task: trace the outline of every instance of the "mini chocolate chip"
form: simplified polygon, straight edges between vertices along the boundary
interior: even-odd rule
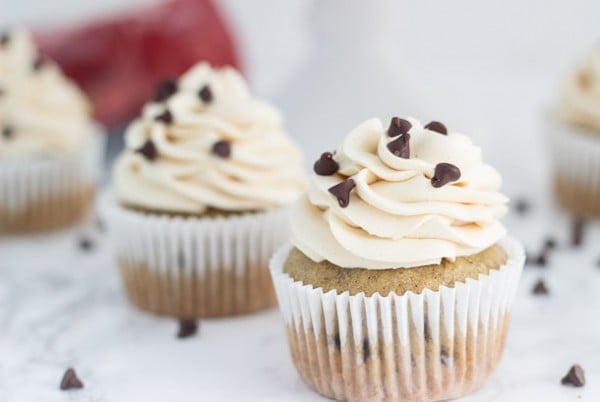
[[[530,208],[529,202],[523,199],[519,199],[515,201],[515,208],[516,212],[522,215],[528,212]]]
[[[14,128],[10,125],[5,125],[2,129],[2,135],[4,139],[8,140],[14,137]]]
[[[541,253],[535,260],[535,264],[539,266],[546,266],[548,257],[546,253]]]
[[[179,329],[177,335],[178,338],[183,339],[181,338],[186,338],[196,334],[197,332],[198,326],[195,320],[187,319],[181,319],[179,322]]]
[[[11,38],[10,34],[6,31],[2,31],[4,32],[0,33],[0,45],[3,46],[7,45],[10,42]]]
[[[204,103],[208,103],[212,102],[213,98],[213,96],[212,91],[208,85],[206,85],[202,87],[198,93],[198,95],[200,98]]]
[[[367,361],[370,357],[370,347],[368,339],[365,338],[363,341],[362,345],[363,361]]]
[[[40,56],[38,56],[35,60],[32,67],[34,72],[37,72],[42,69],[45,65],[47,61],[44,57]]]
[[[402,119],[398,117],[392,117],[387,133],[391,137],[395,137],[399,135],[406,134],[411,129],[412,125],[408,120]]]
[[[557,247],[557,243],[555,239],[551,237],[548,237],[545,241],[544,246],[546,250],[551,250],[556,248]]]
[[[562,378],[561,383],[564,385],[569,385],[577,387],[581,387],[585,385],[585,377],[584,372],[581,366],[575,363],[570,369],[566,375]]]
[[[410,134],[407,133],[400,136],[387,144],[387,147],[395,156],[406,159],[410,158]]]
[[[230,156],[231,152],[231,146],[229,142],[225,140],[221,140],[214,143],[214,144],[212,148],[212,152],[218,156],[222,157],[223,158],[227,158]]]
[[[60,389],[65,390],[83,388],[84,386],[80,379],[78,377],[74,369],[69,367],[64,374],[60,384]]]
[[[167,124],[171,124],[173,121],[173,116],[171,112],[167,109],[162,113],[160,114],[155,117],[155,121],[159,121],[164,123]]]
[[[571,244],[576,247],[582,245],[584,238],[584,233],[586,221],[584,217],[578,216],[573,219],[572,226],[572,233]]]
[[[92,250],[94,245],[91,239],[87,237],[83,237],[79,239],[78,245],[80,249],[84,251],[88,251]]]
[[[336,197],[338,201],[340,206],[343,208],[347,207],[349,203],[350,193],[351,191],[356,185],[353,179],[348,179],[329,188],[328,191]]]
[[[154,102],[162,102],[168,99],[177,92],[178,88],[177,85],[177,81],[171,78],[167,78],[156,85],[155,91]]]
[[[532,293],[536,295],[547,295],[549,292],[548,288],[546,286],[543,280],[540,279],[535,285],[532,290]]]
[[[333,158],[333,154],[330,152],[325,152],[321,154],[320,159],[315,162],[313,168],[314,172],[318,175],[325,176],[329,176],[334,174],[339,170],[339,165]]]
[[[135,151],[136,152],[142,154],[147,160],[151,161],[155,160],[158,156],[158,152],[152,140],[148,139],[142,146]]]
[[[446,126],[440,122],[436,121],[431,121],[431,122],[424,126],[424,128],[445,135],[447,135],[448,132]]]
[[[461,175],[460,169],[456,166],[452,164],[448,163],[440,163],[436,165],[434,175],[431,181],[432,186],[437,188],[441,187],[451,182],[454,182],[460,179]]]

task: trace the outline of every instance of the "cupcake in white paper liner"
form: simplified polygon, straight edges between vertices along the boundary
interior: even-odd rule
[[[59,228],[77,222],[89,211],[101,169],[101,159],[104,148],[102,134],[94,126],[90,116],[90,106],[84,94],[71,82],[63,76],[57,65],[38,56],[33,42],[26,31],[4,33],[0,47],[0,233],[31,232]]]
[[[201,62],[177,80],[167,80],[158,85],[154,101],[145,106],[141,117],[131,124],[126,133],[126,148],[117,160],[114,171],[116,196],[108,196],[102,206],[108,227],[114,239],[127,294],[132,302],[141,308],[154,313],[183,318],[216,317],[248,313],[274,306],[276,302],[268,267],[268,260],[278,247],[288,240],[287,206],[297,199],[305,186],[300,153],[283,131],[280,114],[269,105],[251,97],[241,76],[231,68],[215,69]]]
[[[307,195],[295,204],[291,213],[292,246],[284,246],[272,258],[270,268],[286,328],[293,362],[304,382],[318,393],[342,401],[438,401],[460,397],[483,385],[501,359],[509,325],[510,311],[525,258],[522,245],[507,236],[498,219],[505,213],[507,198],[498,192],[501,180],[496,171],[482,162],[481,151],[464,135],[449,132],[443,124],[434,121],[424,126],[414,119],[393,118],[387,131],[376,118],[365,122],[352,131],[335,153],[324,153],[314,167],[315,175]]]

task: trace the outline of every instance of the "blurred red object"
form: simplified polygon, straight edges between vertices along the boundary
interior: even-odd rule
[[[240,62],[234,41],[221,15],[212,0],[170,0],[149,8],[144,8],[107,19],[96,21],[86,25],[52,32],[36,32],[36,39],[42,53],[55,60],[69,76],[75,80],[92,99],[96,118],[110,129],[126,123],[139,113],[142,104],[151,98],[156,83],[166,77],[176,77],[200,60],[205,60],[216,66],[229,65],[239,68]]]

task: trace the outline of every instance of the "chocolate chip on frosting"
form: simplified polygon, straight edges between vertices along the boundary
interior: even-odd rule
[[[7,140],[13,138],[14,134],[14,128],[10,125],[5,125],[2,129],[2,137]]]
[[[569,385],[577,387],[581,387],[585,385],[585,377],[584,372],[581,366],[575,363],[570,369],[566,375],[562,378],[561,383],[564,385]]]
[[[171,124],[173,121],[173,117],[172,113],[168,110],[165,110],[164,112],[159,115],[158,114],[155,118],[155,122],[156,121],[162,122],[166,124]]]
[[[166,78],[157,85],[155,89],[155,93],[154,102],[162,102],[168,99],[177,92],[177,81],[171,78]]]
[[[212,148],[212,152],[218,156],[223,158],[227,158],[230,156],[231,152],[231,146],[229,142],[224,140],[220,140],[215,143],[214,144]]]
[[[149,139],[141,146],[141,147],[136,150],[136,152],[142,154],[147,160],[151,161],[155,160],[158,156],[158,152],[153,142]]]
[[[321,154],[320,159],[315,162],[313,168],[314,172],[318,175],[325,176],[330,176],[336,173],[339,169],[339,165],[333,158],[333,154],[330,152],[325,152]]]
[[[78,377],[74,369],[69,367],[64,374],[60,384],[60,390],[66,390],[79,388],[83,388],[84,386],[80,379]]]
[[[339,205],[343,208],[347,207],[349,203],[350,193],[351,191],[356,185],[353,179],[349,179],[340,183],[329,188],[328,191],[338,199]]]
[[[202,87],[198,93],[198,95],[200,98],[204,103],[208,103],[212,102],[213,98],[213,96],[212,91],[208,85],[206,85]]]
[[[402,119],[398,117],[392,117],[387,133],[391,137],[395,137],[399,135],[407,134],[410,129],[412,125],[408,120]]]
[[[447,163],[440,163],[436,165],[434,175],[431,181],[432,186],[437,188],[441,187],[451,182],[457,181],[461,177],[461,173],[459,168],[453,164]]]
[[[410,134],[404,133],[399,137],[387,144],[387,148],[395,155],[399,157],[407,159],[410,158]]]
[[[448,132],[446,126],[440,122],[436,121],[431,121],[431,122],[424,126],[424,128],[445,135],[447,135]]]

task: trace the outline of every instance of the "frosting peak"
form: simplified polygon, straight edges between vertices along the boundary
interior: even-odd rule
[[[214,69],[205,63],[200,63],[187,72],[177,81],[162,83],[157,90],[155,101],[146,105],[141,116],[131,124],[126,133],[126,149],[117,162],[115,170],[115,178],[118,194],[122,202],[146,209],[199,214],[210,208],[233,211],[262,210],[289,204],[296,200],[305,186],[300,152],[283,131],[281,116],[273,107],[252,97],[241,75],[231,68]],[[149,151],[153,158],[146,157]]]
[[[368,120],[352,131],[332,158],[339,166],[339,170],[329,169],[329,175],[318,174],[314,176],[308,194],[295,205],[292,215],[293,243],[306,255],[315,261],[327,260],[341,267],[374,269],[407,268],[438,263],[444,258],[452,260],[459,256],[475,254],[491,246],[505,235],[505,230],[498,220],[506,211],[507,198],[498,192],[501,182],[499,174],[491,167],[483,163],[480,148],[474,146],[468,137],[457,133],[444,134],[446,128],[436,121],[424,127],[415,119],[407,118],[404,123],[393,120],[387,131],[378,119]],[[400,153],[392,143],[403,140],[406,146]]]
[[[0,43],[0,132],[0,158],[12,159],[25,158],[40,154],[66,154],[75,152],[83,146],[91,131],[90,106],[85,96],[76,85],[65,77],[54,63],[39,56],[30,35],[25,31],[16,31],[3,34]]]

